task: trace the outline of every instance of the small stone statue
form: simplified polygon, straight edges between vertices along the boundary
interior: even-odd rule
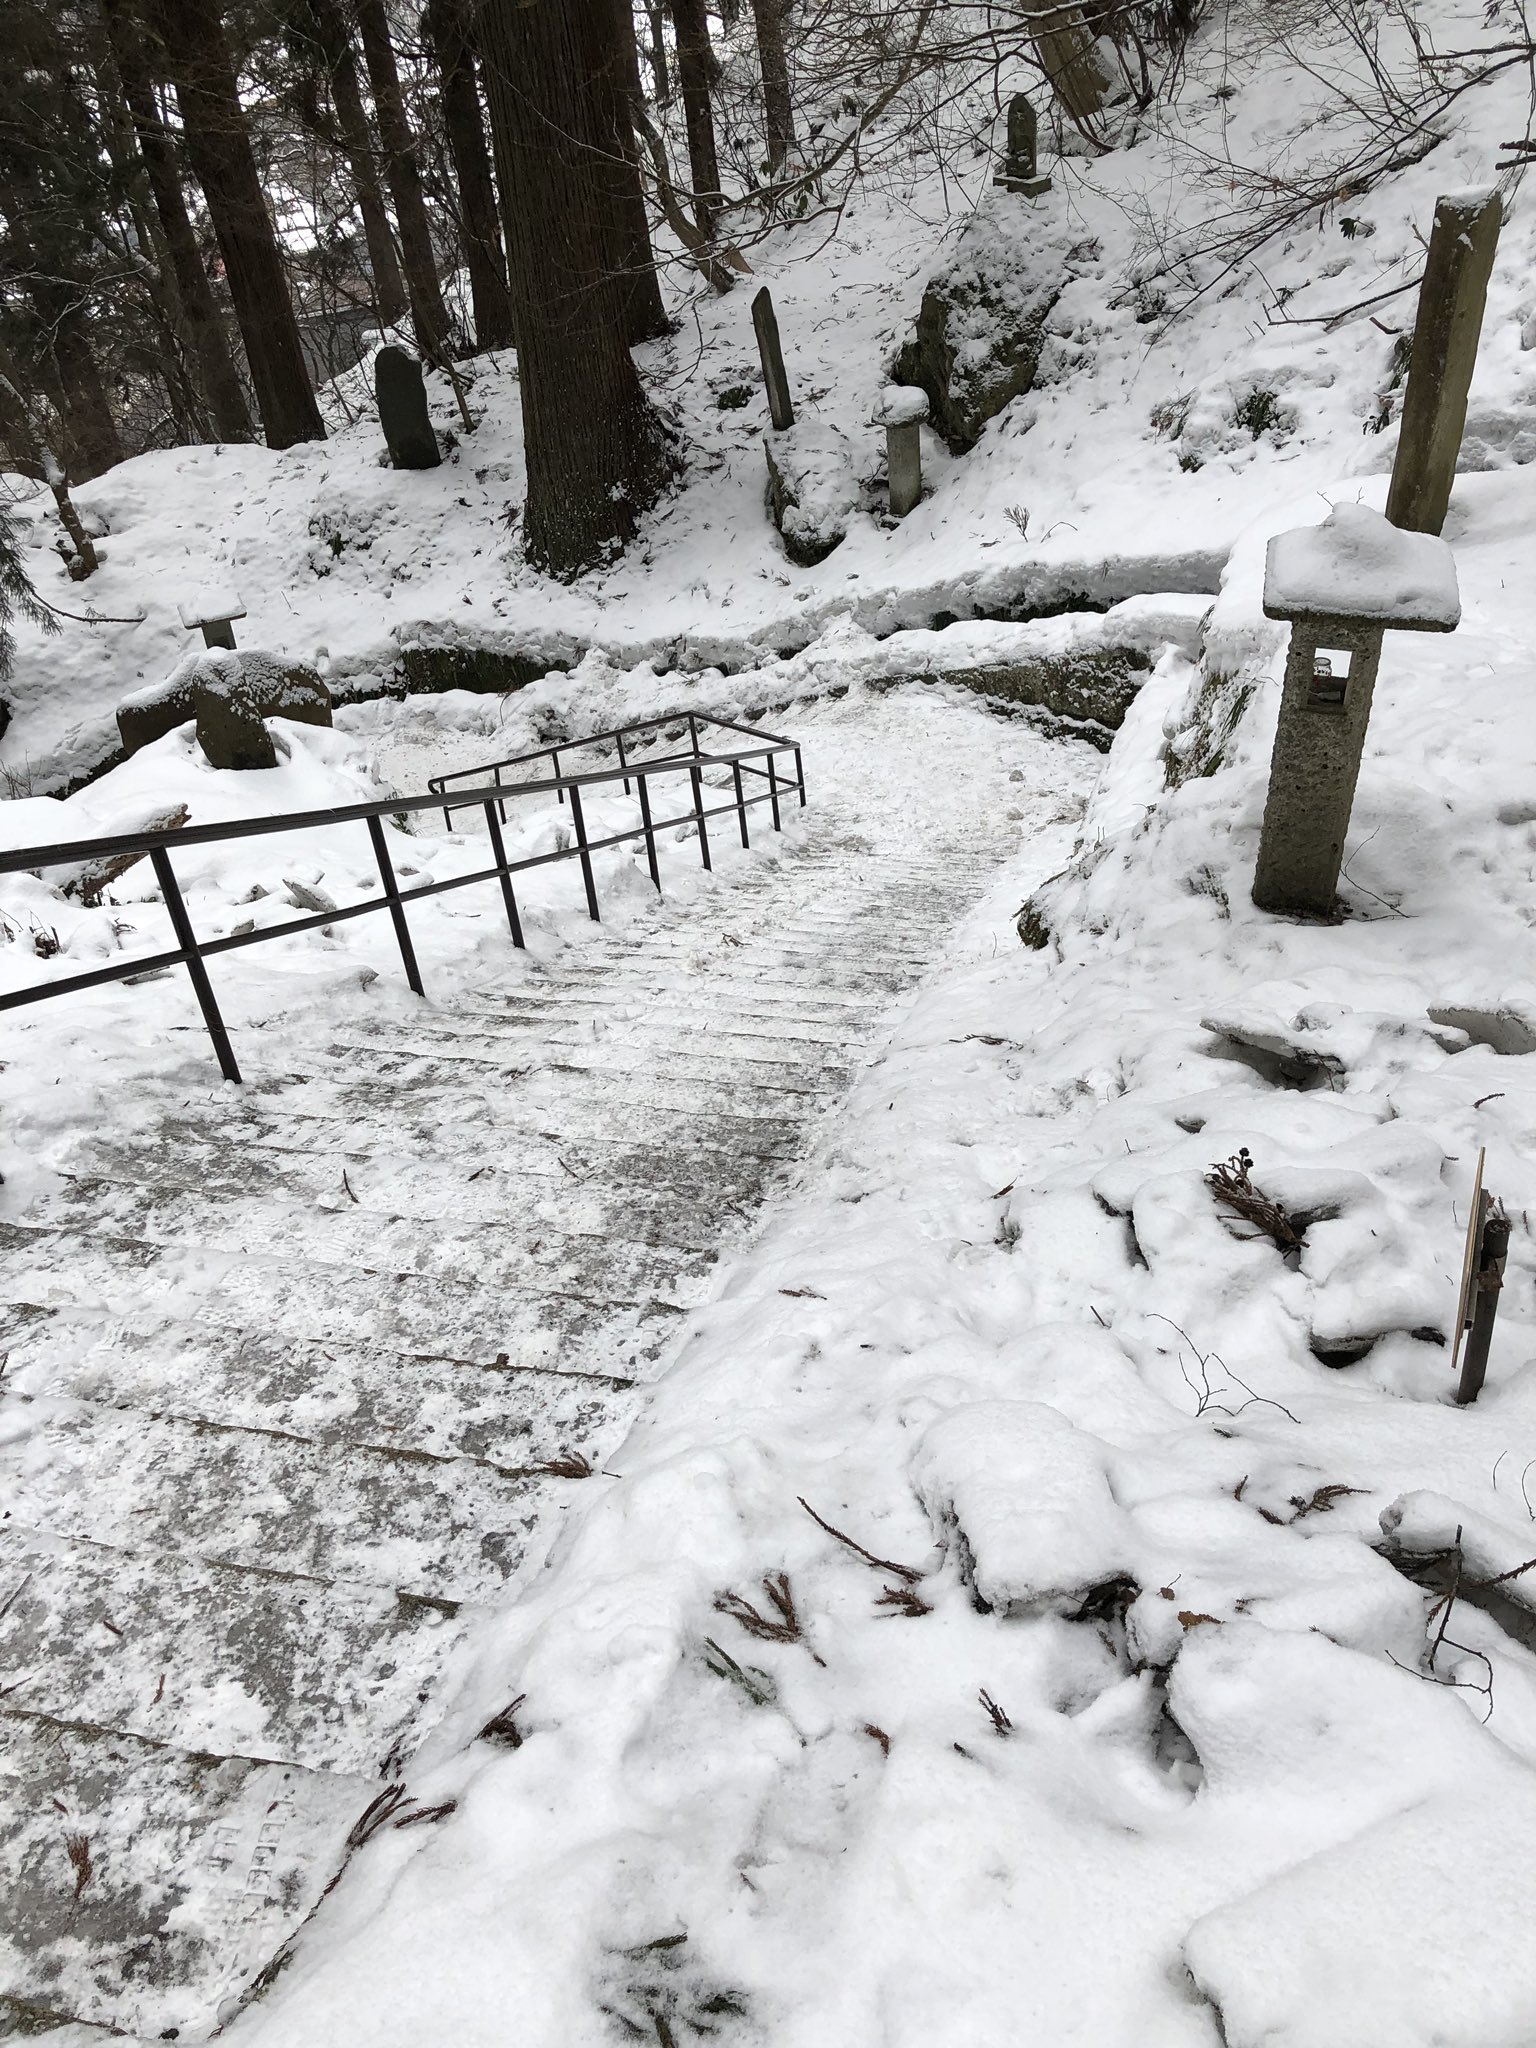
[[[1037,152],[1037,116],[1027,96],[1021,93],[1013,95],[1009,103],[1007,145],[1003,169],[994,175],[994,184],[1008,190],[1033,197],[1051,190],[1051,179],[1039,174]]]
[[[377,352],[374,365],[376,395],[380,418],[392,464],[396,469],[426,469],[439,466],[442,458],[430,420],[420,362],[403,349],[387,345]]]

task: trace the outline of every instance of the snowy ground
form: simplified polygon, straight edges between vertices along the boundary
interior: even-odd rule
[[[469,491],[467,457],[424,481],[432,518],[402,514],[364,426],[315,456],[193,453],[127,466],[97,487],[122,510],[95,602],[155,602],[137,638],[68,642],[55,700],[24,684],[6,758],[80,759],[141,643],[146,680],[172,658],[171,591],[210,532],[245,585],[256,637],[360,677],[421,619],[697,662],[832,634],[818,655],[707,685],[722,704],[773,701],[878,670],[868,637],[1059,570],[1232,553],[1199,666],[1168,652],[1135,703],[1079,826],[1047,816],[961,929],[758,1235],[691,1317],[649,1405],[541,1575],[487,1628],[460,1697],[409,1774],[418,1799],[460,1801],[443,1825],[369,1843],[268,1994],[228,2031],[259,2048],[473,2048],[715,2036],[795,2048],[1081,2042],[1107,2048],[1527,2048],[1536,2035],[1530,1840],[1536,1813],[1536,1680],[1521,1567],[1536,1553],[1536,1089],[1522,1076],[1536,1038],[1533,476],[1528,211],[1516,204],[1494,279],[1467,454],[1449,521],[1466,611],[1452,640],[1389,639],[1346,856],[1341,923],[1311,927],[1259,915],[1249,899],[1285,640],[1257,602],[1264,540],[1353,497],[1380,506],[1393,436],[1365,434],[1393,336],[1263,324],[1253,279],[1165,337],[1110,300],[1126,247],[1102,184],[1162,163],[1152,137],[1054,194],[1104,240],[1103,276],[1078,286],[1054,370],[894,535],[870,519],[817,571],[784,565],[758,503],[758,412],[715,409],[714,388],[752,380],[746,292],[709,307],[669,349],[700,460],[643,551],[568,592],[511,569],[497,514],[519,488],[511,410],[483,385],[493,464]],[[454,744],[530,738],[687,692],[665,661],[623,674],[600,662],[512,699],[347,709],[336,737],[291,732],[293,793],[417,779]],[[825,266],[771,269],[794,375],[857,421],[932,255],[899,208],[885,207]],[[1331,218],[1266,265],[1265,289],[1322,312],[1401,277],[1436,192],[1477,180],[1524,114],[1496,88],[1441,150],[1357,205],[1376,234],[1345,239]],[[1487,1389],[1473,1409],[1452,1406],[1448,1335],[1479,1147],[1515,1227]],[[1213,1201],[1204,1174],[1242,1148],[1303,1239],[1291,1258]],[[1502,1621],[1463,1595],[1448,1613],[1384,1553],[1444,1548],[1460,1533],[1471,1577],[1510,1576]],[[1211,123],[1298,122],[1297,83],[1234,63]],[[105,1087],[59,1060],[71,1083],[55,1113],[23,1060],[0,1083],[44,1142]],[[53,898],[5,895],[11,922],[54,921],[73,947],[121,941]],[[142,789],[214,800],[187,740],[171,738]],[[1234,435],[1229,409],[1261,379],[1295,410],[1278,434]],[[352,982],[380,934],[303,955],[303,973]],[[203,877],[202,913],[232,919],[251,876],[238,864]],[[526,1741],[512,1753],[470,1739],[515,1694]],[[1079,530],[1036,545],[1006,515],[1019,502]],[[884,700],[856,686],[841,714],[878,726]],[[1179,437],[1149,425],[1152,410],[1189,393]],[[1030,897],[1043,947],[1020,948],[1013,919]],[[339,552],[306,524],[347,515]]]

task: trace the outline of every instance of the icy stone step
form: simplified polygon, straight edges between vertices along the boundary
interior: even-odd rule
[[[81,1148],[68,1184],[33,1207],[30,1219],[50,1223],[110,1216],[121,1226],[125,1196],[140,1205],[195,1193],[211,1204],[257,1203],[324,1228],[334,1216],[360,1230],[437,1223],[444,1229],[414,1236],[438,1252],[450,1241],[471,1247],[493,1230],[503,1246],[515,1215],[520,1242],[557,1243],[560,1236],[611,1238],[618,1211],[632,1252],[649,1245],[707,1260],[715,1252],[725,1209],[664,1188],[616,1187],[559,1170],[531,1173],[523,1159],[466,1171],[457,1163],[378,1158],[365,1155],[320,1157],[241,1145],[211,1158],[182,1160],[159,1146],[104,1143]]]
[[[35,2015],[26,2033],[45,2031],[49,2018],[84,2021],[154,2039],[201,2039],[239,2003],[273,1955],[302,1925],[345,1858],[347,1835],[379,1790],[376,1781],[350,1776],[320,1776],[285,1765],[182,1753],[91,1726],[62,1725],[0,1710],[0,1889],[7,1902],[0,1924],[0,1991]]]
[[[505,1353],[510,1363],[627,1376],[669,1336],[679,1309],[663,1301],[627,1302],[575,1294],[526,1293],[510,1298],[486,1292],[473,1283],[423,1275],[360,1271],[297,1258],[267,1259],[188,1246],[163,1246],[138,1238],[95,1238],[82,1233],[0,1223],[0,1299],[70,1307],[94,1307],[111,1314],[192,1314],[221,1329],[266,1328],[280,1337],[326,1339],[488,1359]]]
[[[630,1015],[615,1011],[588,1019],[557,1024],[512,1016],[435,1020],[429,1030],[401,1032],[387,1025],[351,1026],[328,1047],[366,1060],[377,1046],[424,1056],[445,1056],[526,1070],[574,1056],[589,1070],[648,1075],[662,1069],[673,1080],[685,1078],[702,1086],[744,1079],[754,1085],[820,1094],[843,1089],[849,1073],[844,1047],[795,1045],[761,1036],[727,1035],[716,1030],[713,1018],[702,1032],[697,1015],[691,1031],[681,1025],[662,1033],[638,1005]]]
[[[330,1069],[266,1068],[251,1058],[244,1099],[269,1105],[285,1118],[300,1114],[351,1117],[373,1115],[453,1133],[472,1127],[529,1128],[559,1137],[608,1137],[645,1130],[662,1146],[670,1142],[669,1124],[714,1131],[720,1141],[742,1127],[770,1126],[783,1150],[798,1149],[793,1127],[807,1112],[805,1096],[739,1082],[733,1084],[671,1083],[665,1076],[608,1074],[573,1063],[547,1066],[527,1074],[489,1068],[478,1074],[470,1063],[406,1055],[392,1062],[382,1053],[363,1070],[338,1059]]]
[[[40,1201],[30,1213],[38,1225],[59,1228],[94,1226],[113,1237],[143,1239],[166,1247],[190,1244],[282,1260],[294,1246],[303,1246],[306,1259],[377,1271],[412,1272],[494,1290],[591,1291],[595,1282],[605,1293],[625,1300],[676,1299],[679,1287],[706,1273],[716,1253],[650,1240],[635,1241],[616,1234],[617,1216],[595,1213],[583,1234],[506,1214],[498,1223],[458,1224],[437,1220],[425,1231],[415,1217],[386,1215],[344,1200],[326,1205],[295,1203],[264,1189],[221,1200],[200,1189],[80,1180]]]
[[[492,1597],[519,1564],[551,1489],[577,1483],[523,1475],[473,1459],[436,1457],[407,1442],[390,1449],[326,1442],[120,1407],[12,1399],[3,1406],[7,1437],[0,1449],[0,1488],[17,1520],[49,1533],[125,1548],[196,1554],[206,1559],[459,1601]]]
[[[436,1455],[478,1457],[507,1468],[528,1466],[583,1450],[593,1452],[627,1420],[633,1403],[621,1398],[631,1381],[336,1343],[279,1339],[266,1329],[226,1332],[168,1318],[128,1322],[62,1310],[39,1310],[21,1318],[9,1340],[5,1384],[16,1393],[151,1409],[187,1418],[289,1432],[323,1444],[384,1445],[403,1442]]]
[[[115,1549],[23,1528],[14,1519],[0,1527],[0,1663],[6,1677],[5,1707],[101,1726],[188,1750],[301,1763],[311,1768],[376,1774],[386,1757],[412,1749],[441,1670],[468,1624],[451,1602],[428,1601],[366,1586],[344,1586],[160,1552]]]
[[[696,1043],[700,1014],[699,1004],[676,995],[641,995],[617,980],[606,989],[590,986],[541,992],[484,990],[454,1008],[454,1018],[511,1023],[525,1027],[577,1031],[595,1022],[643,1023],[663,1048],[677,1042]],[[815,1056],[818,1052],[840,1054],[866,1029],[869,1013],[863,1008],[844,1012],[834,1005],[802,1004],[790,1012],[765,994],[755,1002],[711,1003],[709,1010],[711,1042],[749,1050],[763,1042],[784,1050],[774,1057]]]
[[[464,1223],[503,1222],[513,1211],[582,1232],[621,1209],[634,1240],[702,1247],[712,1242],[721,1216],[737,1213],[760,1187],[767,1162],[758,1152],[737,1153],[674,1143],[662,1151],[591,1141],[564,1144],[537,1134],[522,1134],[510,1145],[497,1133],[489,1148],[467,1144],[448,1159],[426,1151],[340,1149],[336,1126],[321,1119],[297,1119],[279,1126],[261,1119],[192,1127],[182,1120],[144,1137],[85,1141],[69,1157],[76,1176],[137,1185],[150,1182],[201,1189],[212,1195],[266,1194],[333,1207],[353,1204],[389,1215],[456,1217]]]
[[[649,1089],[659,1073],[670,1088],[698,1091],[695,1097],[734,1099],[743,1092],[793,1111],[799,1098],[824,1098],[845,1086],[846,1069],[819,1060],[753,1061],[700,1049],[698,1031],[692,1049],[657,1051],[641,1027],[577,1034],[566,1045],[507,1026],[478,1032],[450,1029],[335,1038],[322,1049],[322,1057],[344,1068],[363,1067],[372,1075],[409,1077],[418,1069],[429,1075],[456,1070],[487,1087],[509,1073],[519,1081],[551,1071],[605,1079],[643,1080]]]

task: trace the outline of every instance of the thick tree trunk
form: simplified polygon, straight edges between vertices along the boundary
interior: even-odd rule
[[[670,99],[671,91],[664,30],[666,18],[665,6],[647,4],[646,13],[650,29],[650,41],[647,48],[647,56],[652,70],[655,100],[658,106],[665,106]]]
[[[533,563],[566,578],[613,556],[635,532],[641,515],[662,490],[671,468],[666,443],[628,354],[623,283],[622,199],[627,167],[615,158],[608,95],[623,89],[622,58],[607,15],[584,0],[489,0],[481,17],[481,41],[516,320],[528,487],[524,526],[526,552]]]
[[[267,443],[273,449],[324,437],[324,428],[310,383],[288,286],[239,99],[235,75],[218,15],[201,0],[159,0],[164,59],[177,93],[189,159],[206,198],[223,259]]]
[[[403,272],[418,348],[427,359],[441,363],[449,354],[450,321],[441,293],[419,169],[405,109],[383,0],[355,0],[355,12],[383,150],[387,182],[394,201],[403,261]]]
[[[123,97],[129,109],[179,305],[180,320],[215,431],[221,441],[252,441],[254,432],[244,389],[187,211],[174,147],[159,114],[151,71],[143,50],[143,26],[130,12],[126,0],[103,0],[103,11]]]
[[[445,131],[456,178],[478,350],[510,347],[514,340],[511,300],[498,218],[495,187],[482,117],[468,13],[464,0],[429,0],[425,21],[439,73]]]
[[[643,103],[631,0],[611,0],[614,36],[620,60],[605,73],[605,82],[612,86],[610,115],[615,153],[626,165],[621,232],[627,339],[631,345],[666,335],[672,330],[660,291],[643,185],[639,175],[639,146],[631,111]]]
[[[396,327],[406,314],[407,302],[393,236],[379,178],[349,30],[332,0],[310,0],[330,81],[337,124],[351,173],[364,230],[377,314],[382,328]]]
[[[796,145],[793,110],[785,45],[785,20],[790,0],[751,0],[764,90],[766,148],[769,172],[776,172]]]
[[[712,241],[722,195],[710,94],[715,71],[715,62],[709,40],[705,0],[670,0],[676,37],[677,65],[684,112],[696,220],[701,233]]]

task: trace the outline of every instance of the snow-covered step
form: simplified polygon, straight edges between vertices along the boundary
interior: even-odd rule
[[[142,2040],[200,2039],[238,2004],[260,1973],[313,1909],[346,1853],[347,1836],[379,1791],[376,1780],[169,1749],[96,1726],[58,1723],[0,1709],[0,1774],[9,1788],[7,1825],[0,1833],[0,1975],[22,2036],[76,2019],[131,2031]],[[13,2032],[0,2009],[0,2031]]]
[[[7,1343],[6,1385],[17,1395],[93,1402],[302,1436],[315,1442],[389,1446],[400,1442],[442,1457],[479,1457],[506,1468],[526,1467],[594,1449],[630,1409],[620,1398],[631,1380],[402,1351],[391,1346],[280,1338],[264,1327],[233,1334],[201,1322],[152,1315],[126,1320],[55,1308],[17,1319]]]
[[[404,1351],[436,1350],[481,1359],[505,1353],[512,1363],[572,1368],[628,1376],[665,1336],[679,1310],[665,1301],[603,1299],[604,1262],[596,1257],[588,1278],[593,1292],[486,1293],[473,1281],[326,1265],[291,1254],[271,1259],[212,1250],[199,1245],[165,1246],[134,1237],[94,1239],[87,1234],[0,1223],[0,1295],[42,1305],[95,1306],[121,1314],[137,1308],[171,1305],[237,1335],[256,1327],[289,1337],[394,1343]]]
[[[298,1762],[309,1768],[372,1773],[419,1728],[444,1663],[467,1625],[454,1603],[260,1570],[224,1567],[172,1551],[117,1549],[24,1528],[13,1520],[0,1527],[0,1667],[6,1674],[5,1707],[130,1734],[186,1751]],[[6,1803],[0,1838],[14,1821]]]
[[[617,1164],[638,1159],[632,1147],[562,1144],[536,1137],[444,1158],[425,1153],[299,1148],[296,1129],[224,1144],[216,1136],[184,1137],[174,1148],[154,1139],[105,1139],[78,1147],[71,1160],[75,1182],[198,1190],[212,1200],[248,1196],[314,1204],[322,1211],[356,1206],[385,1216],[505,1225],[510,1200],[531,1227],[544,1223],[580,1234],[611,1233]],[[665,1156],[644,1158],[643,1201],[626,1204],[626,1230],[635,1240],[701,1250],[714,1246],[723,1209],[758,1187],[762,1158],[679,1146]],[[318,1146],[332,1127],[312,1121],[305,1127]]]
[[[405,1441],[393,1448],[361,1447],[118,1407],[32,1402],[31,1429],[0,1447],[0,1488],[16,1521],[50,1534],[128,1549],[196,1555],[206,1560],[459,1601],[491,1598],[522,1560],[549,1488],[578,1483],[504,1469],[476,1459],[436,1457]],[[12,1404],[12,1431],[28,1420],[23,1404]]]
[[[571,1231],[560,1221],[530,1221],[520,1233],[492,1223],[455,1223],[433,1217],[433,1230],[423,1232],[415,1215],[383,1214],[359,1204],[314,1205],[289,1201],[277,1193],[252,1190],[240,1198],[212,1199],[200,1189],[83,1180],[44,1200],[34,1211],[38,1224],[66,1228],[92,1220],[111,1237],[140,1239],[171,1248],[193,1240],[210,1249],[282,1259],[300,1244],[309,1260],[386,1272],[410,1271],[496,1290],[556,1292],[589,1284],[596,1247],[601,1244],[603,1284],[624,1299],[674,1298],[680,1283],[703,1274],[714,1259],[714,1248],[678,1246],[653,1236],[613,1240],[591,1204],[586,1232]]]
[[[341,1032],[325,1049],[328,1056],[349,1063],[376,1046],[388,1045],[394,1055],[463,1060],[471,1066],[504,1069],[510,1062],[527,1071],[576,1062],[586,1071],[645,1075],[664,1059],[670,1075],[700,1084],[746,1082],[793,1095],[821,1095],[842,1089],[848,1071],[842,1060],[808,1058],[806,1047],[739,1035],[726,1047],[714,1047],[714,1032],[705,1046],[681,1029],[663,1035],[640,1019],[593,1025],[532,1029],[513,1021],[397,1033],[377,1027]]]

